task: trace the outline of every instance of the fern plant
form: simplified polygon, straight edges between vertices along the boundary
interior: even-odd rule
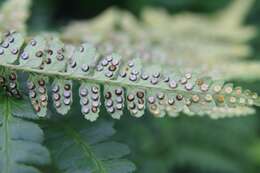
[[[68,113],[73,102],[73,96],[72,87],[73,81],[79,81],[80,85],[79,92],[82,113],[86,119],[93,121],[97,119],[101,102],[102,92],[104,97],[104,105],[107,111],[113,118],[118,119],[122,116],[125,105],[133,116],[140,117],[144,114],[145,106],[153,114],[158,117],[163,117],[167,113],[172,116],[176,116],[180,112],[185,112],[188,114],[206,114],[213,115],[226,109],[233,111],[233,109],[248,110],[243,108],[259,104],[258,95],[247,90],[244,91],[239,87],[234,88],[232,84],[217,80],[213,80],[209,77],[192,71],[184,73],[166,68],[160,71],[160,66],[143,66],[140,58],[131,59],[124,62],[120,55],[116,54],[103,55],[97,52],[94,46],[89,43],[84,43],[77,47],[67,46],[54,36],[36,36],[23,46],[25,40],[21,34],[14,32],[8,32],[3,34],[2,48],[0,50],[2,73],[1,79],[3,87],[9,95],[20,97],[18,78],[16,73],[20,71],[28,74],[27,85],[30,99],[36,113],[41,117],[46,116],[48,107],[48,84],[49,80],[53,81],[50,87],[52,99],[57,112],[64,115]],[[101,93],[101,86],[104,88]]]
[[[245,90],[221,79],[217,79],[214,75],[208,76],[200,69],[183,66],[170,66],[163,63],[154,63],[154,55],[145,56],[140,50],[137,38],[132,46],[128,39],[133,35],[135,28],[130,35],[126,35],[126,41],[116,43],[113,38],[127,34],[113,27],[112,38],[102,38],[98,42],[94,40],[78,44],[79,40],[70,40],[62,34],[40,33],[33,36],[27,35],[25,22],[28,15],[28,9],[30,1],[10,0],[5,3],[2,9],[0,17],[0,113],[0,173],[26,173],[51,172],[68,173],[72,172],[111,173],[128,173],[136,171],[135,165],[124,157],[130,152],[127,146],[110,139],[115,132],[113,124],[104,117],[109,114],[113,119],[119,119],[127,112],[132,116],[138,118],[150,113],[157,117],[175,117],[181,114],[191,115],[207,115],[213,118],[220,118],[253,114],[255,106],[260,106],[260,100],[257,93]],[[10,9],[18,4],[21,8],[16,12],[23,14],[17,22]],[[153,47],[154,40],[147,40],[152,42],[144,46],[154,54]],[[162,51],[170,51],[165,42],[161,41]],[[93,123],[82,121],[83,117]],[[142,33],[146,31],[144,27]],[[101,120],[97,120],[99,116]]]

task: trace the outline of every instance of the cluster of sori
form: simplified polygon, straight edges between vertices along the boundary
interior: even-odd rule
[[[64,51],[66,51],[62,48],[59,49],[54,53],[52,49],[48,49],[47,52],[47,56],[43,62],[42,63],[40,67],[40,69],[44,69],[46,66],[48,67],[47,65],[51,64],[55,64],[56,63],[55,60],[58,61],[63,61],[64,59]],[[38,55],[39,57],[43,55],[43,53],[41,52],[37,52],[36,53],[36,57],[37,55],[37,53],[39,54]],[[55,58],[52,58],[52,56],[55,56]],[[52,62],[53,61],[55,62]]]
[[[114,118],[118,120],[123,113],[124,103],[124,92],[123,88],[119,87],[117,87],[105,86],[104,92],[105,96],[105,106],[107,110],[111,115]]]
[[[54,104],[55,107],[58,112],[62,114],[66,114],[70,109],[70,105],[71,106],[73,101],[72,96],[72,83],[71,81],[63,80],[56,79],[53,83],[52,86],[52,97]]]
[[[93,121],[97,119],[98,118],[98,114],[100,110],[99,108],[100,104],[100,89],[99,85],[83,83],[84,84],[81,84],[79,91],[80,99],[80,103],[82,108],[81,111],[85,118],[91,121]]]
[[[1,69],[0,72],[1,72],[0,79],[0,86],[9,96],[13,96],[17,98],[21,98],[21,94],[18,88],[17,77],[17,76],[15,72],[8,71],[4,71],[4,69]]]
[[[46,112],[47,112],[48,98],[47,90],[46,85],[48,79],[46,78],[39,78],[31,76],[29,80],[28,78],[27,85],[27,87],[29,91],[29,96],[31,100],[33,107],[40,117],[45,116]]]
[[[73,74],[89,74],[91,73],[96,62],[95,52],[94,51],[91,44],[86,43],[84,44],[83,44],[77,48],[67,47],[67,49],[71,49],[72,50],[66,52],[70,52],[72,53],[68,53],[68,65],[66,71]],[[85,63],[86,60],[88,60],[88,63]],[[86,53],[87,49],[89,51]]]
[[[121,57],[113,55],[115,56],[108,56],[100,61],[97,66],[96,71],[101,72],[101,74],[102,74],[106,77],[111,78],[115,77],[116,74],[119,69],[120,62],[120,58]]]
[[[1,40],[1,44],[0,53],[1,55],[5,53],[5,51],[8,51],[15,55],[18,53],[18,49],[16,48],[12,49],[8,49],[10,44],[13,44],[14,42],[14,38],[10,36],[12,34],[9,32],[4,34],[5,38],[4,40]]]
[[[199,93],[203,95],[207,92],[208,92],[208,87],[206,90],[206,85],[207,87],[209,86],[208,81],[201,79],[195,79],[192,75],[191,73],[186,73],[183,75],[181,75],[177,77],[176,75],[161,75],[163,76],[162,85],[164,85],[170,89],[176,90],[180,89],[180,92],[173,93],[169,92],[164,92],[163,90],[157,91],[149,91],[147,92],[148,98],[147,97],[148,105],[148,109],[155,115],[159,117],[162,117],[167,113],[172,116],[176,116],[176,113],[186,110],[189,110],[196,111],[191,109],[191,105],[199,102],[199,100],[194,100],[195,97],[199,97],[195,93]],[[207,106],[208,110],[212,109],[210,105]],[[189,92],[191,93],[187,95],[185,92]]]
[[[189,94],[180,92],[174,93],[169,92],[165,94],[166,93],[160,92],[147,92],[148,97],[147,100],[148,104],[148,108],[155,116],[162,117],[167,113],[170,116],[174,117],[178,115],[177,113],[181,111],[191,115],[195,113],[199,115],[203,115],[205,114],[212,115],[214,112],[214,118],[222,117],[217,113],[222,113],[222,115],[232,116],[232,113],[237,116],[246,114],[253,111],[244,108],[247,106],[253,106],[255,101],[258,97],[256,93],[253,93],[248,90],[242,91],[240,87],[234,88],[229,84],[221,84],[217,82],[213,82],[207,87],[203,86],[200,82],[205,82],[201,79],[196,81],[196,85],[195,83],[194,88],[199,88],[203,92],[199,93],[196,89]]]
[[[47,83],[49,83],[49,79],[54,79],[51,86],[53,105],[60,114],[67,114],[71,107],[73,101],[72,92],[72,81],[79,81],[81,84],[79,91],[81,110],[85,118],[91,121],[96,120],[100,111],[101,99],[101,92],[104,96],[104,105],[107,111],[114,119],[119,119],[123,113],[125,105],[131,114],[136,117],[141,117],[144,113],[146,107],[153,114],[157,117],[163,117],[166,113],[172,116],[176,116],[179,112],[185,112],[201,114],[210,114],[217,107],[230,107],[251,106],[259,104],[257,94],[249,91],[244,91],[240,88],[234,88],[232,84],[226,84],[222,81],[216,81],[209,77],[191,71],[182,73],[177,70],[168,69],[167,67],[161,69],[160,64],[154,65],[146,63],[143,66],[143,62],[140,58],[128,59],[124,59],[119,55],[114,53],[108,54],[99,53],[93,45],[89,43],[84,43],[77,47],[64,45],[58,38],[50,36],[35,36],[27,45],[23,46],[24,39],[19,33],[11,32],[8,36],[14,38],[13,45],[17,41],[21,47],[17,47],[19,53],[10,60],[8,56],[4,54],[0,55],[1,63],[2,68],[7,69],[19,70],[29,73],[28,83],[29,95],[35,110],[39,116],[44,116],[47,114],[48,100]],[[103,86],[103,91],[100,90],[102,84]]]
[[[4,59],[6,60],[3,60],[1,57],[0,61],[1,63],[5,62],[7,63],[11,63],[15,61],[17,56],[18,56],[20,49],[20,48],[23,44],[24,41],[21,35],[22,34],[17,34],[16,31],[8,31],[4,33],[3,33],[0,39],[0,56],[5,57],[9,57]]]
[[[129,68],[131,70],[127,70],[125,69],[120,72],[120,77],[123,78],[128,77],[129,80],[134,82],[135,81],[139,80],[138,79],[138,76],[140,72],[138,71],[136,70],[138,69],[131,69],[133,68],[135,64],[131,61],[127,64],[129,65],[125,68]],[[144,79],[148,79],[146,78],[148,77],[143,75],[142,78]],[[130,71],[130,74],[127,74],[127,72],[129,73]]]
[[[128,109],[132,115],[136,117],[140,117],[144,114],[145,104],[145,94],[144,90],[140,90],[132,89],[133,90],[129,90],[127,96],[127,105]]]
[[[20,55],[19,61],[20,65],[26,66],[30,66],[32,68],[37,68],[43,70],[50,71],[48,70],[54,71],[52,70],[58,71],[62,71],[65,67],[66,63],[65,58],[65,51],[63,43],[62,43],[57,39],[55,37],[45,38],[38,36],[31,40],[30,42],[22,52]],[[57,66],[55,65],[60,64]]]

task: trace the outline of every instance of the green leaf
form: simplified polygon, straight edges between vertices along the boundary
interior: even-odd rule
[[[36,120],[40,118],[34,113],[33,109],[27,98],[23,98],[25,99],[10,99],[10,103],[12,106],[12,114],[16,117],[27,119]]]
[[[109,139],[115,132],[112,123],[101,121],[91,125],[88,123],[74,117],[74,119],[71,119],[64,122],[60,121],[57,123],[46,123],[46,129],[47,135],[46,144],[50,150],[53,160],[55,168],[56,167],[63,173],[72,173],[70,172],[84,173],[88,172],[95,173],[128,173],[133,172],[135,168],[134,164],[124,158],[125,155],[129,154],[129,150],[127,146],[110,140]]]
[[[0,116],[0,172],[5,173],[41,173],[35,166],[42,166],[48,164],[50,160],[48,150],[42,146],[43,138],[43,132],[38,125],[32,122],[21,119],[14,117],[18,115],[21,117],[25,117],[29,118],[33,117],[29,108],[29,112],[24,109],[27,107],[21,107],[17,106],[18,102],[17,101],[13,101],[8,97],[1,96],[0,109],[1,107]]]

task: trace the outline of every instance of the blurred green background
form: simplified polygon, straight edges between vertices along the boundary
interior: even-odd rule
[[[190,118],[185,116],[175,119],[166,118],[164,119],[157,119],[146,116],[147,118],[138,120],[130,118],[125,118],[115,124],[119,133],[116,139],[128,144],[132,151],[131,158],[137,165],[138,169],[137,173],[259,173],[260,167],[260,110],[257,110],[256,115],[247,117],[230,119],[216,120],[194,117]],[[227,6],[233,0],[129,0],[78,0],[74,1],[56,0],[34,0],[32,8],[32,14],[28,22],[30,30],[44,30],[55,29],[66,24],[70,21],[75,20],[92,18],[111,6],[116,6],[120,8],[128,10],[138,17],[144,8],[148,6],[161,7],[166,9],[173,15],[180,12],[189,11],[209,15]],[[258,59],[260,52],[260,1],[256,0],[244,24],[250,24],[258,27],[258,36],[251,40],[249,44],[253,47],[254,53],[253,58]],[[238,81],[233,81],[249,88],[260,92],[260,81],[256,81],[249,83],[242,83]]]
[[[148,6],[159,7],[166,8],[171,14],[177,13],[183,11],[192,11],[200,13],[211,13],[224,7],[231,1],[229,0],[219,0],[215,1],[199,0],[135,0],[137,1],[129,0],[94,0],[96,1],[86,0],[67,1],[61,0],[35,0],[32,9],[34,11],[29,23],[35,27],[53,27],[57,26],[57,23],[62,24],[66,23],[70,20],[91,18],[99,14],[107,8],[114,6],[127,10],[133,13],[134,15],[139,16],[143,9]],[[252,16],[257,15],[252,12]],[[33,25],[37,23],[37,26]],[[258,9],[254,9],[255,11]]]

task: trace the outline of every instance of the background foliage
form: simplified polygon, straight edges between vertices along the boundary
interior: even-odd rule
[[[206,118],[182,116],[176,119],[154,119],[147,116],[141,119],[134,119],[129,116],[124,116],[124,118],[115,124],[118,134],[114,137],[117,140],[128,144],[131,150],[131,160],[137,164],[139,173],[233,173],[258,173],[260,166],[260,119],[258,115],[260,112],[258,109],[255,116],[251,116],[233,119],[226,119],[215,121]],[[193,12],[196,14],[202,14],[210,17],[214,13],[226,7],[232,1],[222,0],[215,1],[201,0],[144,0],[136,1],[128,0],[122,1],[118,0],[104,1],[101,0],[91,1],[80,0],[76,2],[57,0],[35,0],[32,7],[32,15],[28,22],[30,31],[49,30],[56,30],[73,20],[91,18],[99,14],[109,6],[117,6],[129,10],[135,15],[140,18],[145,7],[150,6],[159,6],[166,9],[173,15],[177,15],[185,11]],[[253,51],[245,55],[249,64],[253,60],[258,60],[260,52],[260,25],[259,21],[260,7],[260,2],[256,0],[243,24],[245,26],[249,24],[254,26],[257,30],[257,34],[245,42],[246,46],[250,46]],[[236,77],[233,82],[243,85],[260,93],[260,79],[253,80],[248,84]],[[53,145],[47,141],[47,144],[55,148],[57,144]],[[260,76],[258,72],[255,76]],[[42,168],[48,170],[52,168]],[[58,163],[59,166],[64,166]]]

